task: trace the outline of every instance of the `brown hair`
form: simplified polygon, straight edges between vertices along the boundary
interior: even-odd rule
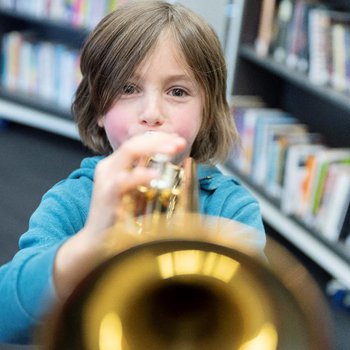
[[[191,156],[199,162],[212,162],[223,161],[227,156],[236,138],[236,130],[228,106],[226,98],[226,66],[219,40],[213,30],[198,16],[181,5],[174,5],[161,1],[139,1],[123,6],[106,16],[89,36],[82,50],[81,61],[82,80],[77,90],[75,100],[72,106],[82,141],[95,152],[108,155],[112,150],[105,133],[104,129],[98,126],[98,119],[108,111],[121,93],[123,87],[133,74],[138,66],[156,45],[158,38],[167,29],[179,47],[188,67],[204,92],[204,104],[203,119],[201,127],[193,145]]]

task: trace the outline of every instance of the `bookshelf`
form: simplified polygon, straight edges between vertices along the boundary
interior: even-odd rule
[[[69,106],[63,106],[53,100],[47,100],[41,96],[39,96],[14,89],[10,90],[4,84],[3,79],[1,79],[0,92],[0,118],[20,123],[44,130],[74,139],[79,140],[79,135],[72,118]],[[0,5],[0,38],[2,43],[4,36],[13,31],[24,32],[35,32],[40,40],[56,44],[65,45],[75,50],[79,50],[88,34],[88,29],[72,25],[66,21],[57,19],[49,19],[43,16],[36,16],[32,14],[18,12],[18,11],[6,8]],[[4,44],[1,48],[0,64],[2,77],[5,69]]]
[[[253,0],[245,0],[237,61],[232,90],[234,95],[256,95],[261,97],[269,107],[282,109],[295,117],[302,123],[307,124],[311,131],[319,133],[324,136],[327,143],[330,147],[350,147],[350,95],[339,92],[327,85],[317,85],[310,81],[307,74],[288,68],[286,64],[275,61],[271,54],[263,55],[258,55],[255,48],[255,42],[259,29],[260,12],[262,7]],[[295,217],[284,214],[276,202],[263,187],[257,185],[248,177],[242,174],[233,163],[229,161],[221,168],[224,172],[234,174],[259,200],[265,222],[350,290],[350,247],[328,239],[306,225]],[[337,9],[350,12],[350,5],[348,1],[323,1],[324,5],[338,5]]]

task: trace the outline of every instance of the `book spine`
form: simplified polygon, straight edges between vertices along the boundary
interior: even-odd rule
[[[276,0],[263,0],[259,26],[258,35],[255,43],[256,51],[259,56],[266,56],[268,55],[273,33],[273,25],[275,9],[276,4]]]
[[[337,91],[344,92],[346,89],[346,83],[345,60],[345,53],[346,49],[345,44],[345,29],[344,25],[340,24],[336,24],[332,26],[332,76],[331,83],[334,89],[339,90]]]
[[[309,78],[314,84],[324,85],[328,83],[330,79],[329,74],[330,46],[331,48],[330,37],[330,19],[326,11],[322,9],[314,8],[309,13],[309,29],[308,33],[309,39],[309,52],[310,56],[309,67]]]
[[[288,44],[287,44],[289,36],[289,24],[291,20],[293,13],[293,2],[290,0],[282,0],[279,5],[276,20],[277,34],[273,41],[272,45],[273,55],[276,61],[281,62],[285,62],[287,54],[287,48]]]
[[[326,220],[323,221],[321,226],[318,227],[320,231],[329,239],[332,241],[337,241],[342,238],[345,239],[344,235],[345,235],[344,231],[346,231],[346,217],[349,205],[350,195],[350,177],[349,173],[345,174],[339,174],[335,177],[332,188],[332,196],[328,198],[330,201],[328,206],[325,215]]]

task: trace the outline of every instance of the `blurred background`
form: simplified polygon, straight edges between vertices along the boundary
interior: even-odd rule
[[[268,0],[217,0],[213,1],[184,0],[176,1],[189,7],[207,19],[216,31],[224,48],[228,71],[228,94],[244,147],[248,148],[253,141],[246,137],[247,119],[254,120],[257,126],[262,110],[278,109],[278,118],[293,118],[293,124],[307,125],[302,132],[283,131],[283,137],[276,132],[271,138],[271,147],[280,157],[266,157],[265,169],[271,169],[265,179],[256,179],[256,164],[247,155],[234,153],[227,163],[221,165],[224,171],[237,177],[259,200],[268,237],[282,245],[307,269],[324,296],[332,315],[337,350],[347,349],[350,342],[350,293],[350,248],[347,239],[349,231],[350,174],[349,170],[350,156],[346,151],[344,157],[332,156],[322,163],[330,174],[341,172],[341,190],[334,200],[330,194],[321,194],[335,211],[326,221],[337,223],[326,231],[318,224],[330,209],[320,203],[320,214],[300,216],[287,205],[293,201],[288,190],[297,193],[301,182],[289,184],[287,174],[296,179],[301,173],[291,167],[287,168],[288,151],[296,144],[325,144],[328,149],[350,148],[350,118],[349,75],[344,71],[350,60],[344,49],[350,30],[350,7],[348,1]],[[26,231],[29,218],[45,192],[79,166],[82,159],[92,154],[81,144],[69,109],[72,97],[80,78],[79,67],[79,50],[90,30],[104,14],[121,5],[124,1],[55,1],[55,6],[48,6],[48,0],[17,1],[0,0],[0,38],[1,42],[0,103],[0,264],[7,263],[17,251],[19,236]],[[2,350],[36,349],[37,347],[0,344]],[[319,52],[319,57],[326,56],[321,47],[327,46],[328,63],[323,65],[310,52]],[[275,168],[283,170],[274,183],[268,181]],[[257,147],[249,152],[263,156],[262,148]],[[326,42],[322,35],[326,29],[331,41]],[[327,29],[319,27],[322,20],[328,24]],[[318,36],[305,36],[309,29]],[[331,192],[340,191],[331,186]],[[303,175],[306,161],[304,156]],[[348,165],[339,167],[339,163]]]

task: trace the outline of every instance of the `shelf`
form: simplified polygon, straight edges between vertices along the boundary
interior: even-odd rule
[[[0,98],[7,101],[21,105],[23,107],[28,107],[29,109],[38,110],[38,111],[53,115],[63,119],[72,120],[72,116],[69,108],[65,108],[59,105],[52,101],[47,101],[43,98],[39,96],[33,95],[27,93],[23,93],[19,91],[10,91],[0,86]]]
[[[317,95],[322,99],[340,106],[349,111],[350,111],[350,96],[338,92],[330,87],[313,84],[306,75],[295,70],[289,69],[286,65],[276,62],[272,57],[261,57],[257,55],[253,47],[248,45],[243,45],[239,51],[240,58],[249,61],[274,74],[275,75],[287,80],[291,83],[296,85],[312,93]]]
[[[52,113],[41,111],[37,109],[21,105],[17,102],[13,102],[3,98],[0,95],[0,118],[20,123],[58,134],[70,138],[77,140],[80,140],[78,131],[73,120],[65,119]]]
[[[54,19],[37,17],[33,15],[23,13],[23,14],[0,8],[0,18],[1,16],[0,31],[1,35],[10,31],[18,31],[33,30],[40,34],[41,39],[60,43],[64,43],[74,48],[81,48],[85,40],[89,33],[89,29],[76,26],[64,21]]]
[[[30,14],[13,11],[7,9],[0,6],[0,15],[8,17],[14,19],[16,19],[37,24],[41,26],[50,26],[59,29],[76,33],[79,33],[84,36],[88,34],[89,30],[88,28],[81,27],[72,25],[71,23],[61,20],[42,17],[37,16]]]
[[[350,253],[345,250],[340,244],[335,244],[308,229],[303,225],[292,218],[283,214],[277,206],[271,201],[248,180],[236,173],[230,164],[220,166],[220,170],[225,174],[232,175],[239,180],[241,184],[245,186],[253,195],[258,201],[260,205],[263,218],[266,222],[301,251],[342,283],[346,288],[350,289]]]

